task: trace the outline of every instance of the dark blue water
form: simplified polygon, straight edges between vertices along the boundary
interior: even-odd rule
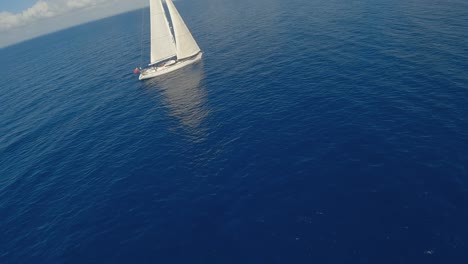
[[[464,0],[379,0],[375,1],[273,0],[211,0],[181,1],[175,3],[205,54],[203,62],[158,79],[141,82],[131,72],[141,61],[141,10],[80,26],[0,50],[0,263],[364,263],[468,263],[468,2]],[[148,63],[148,23],[144,23],[144,63]]]

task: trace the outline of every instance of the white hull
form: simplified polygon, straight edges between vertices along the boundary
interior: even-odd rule
[[[142,80],[151,78],[155,77],[171,72],[189,65],[194,63],[198,61],[202,58],[203,52],[199,52],[195,57],[181,61],[178,61],[174,64],[173,64],[166,66],[156,67],[152,67],[142,70],[140,75],[138,80]]]

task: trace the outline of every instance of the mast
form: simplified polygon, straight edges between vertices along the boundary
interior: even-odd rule
[[[150,9],[151,31],[151,64],[154,64],[160,61],[176,56],[176,49],[173,37],[171,33],[166,15],[162,5],[162,0],[150,0]]]
[[[171,0],[166,0],[166,2],[171,18],[175,36],[176,43],[177,59],[179,60],[190,57],[200,52],[200,49],[198,45],[190,32],[182,18]]]

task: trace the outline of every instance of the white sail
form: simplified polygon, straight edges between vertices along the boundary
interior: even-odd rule
[[[176,49],[173,37],[171,33],[166,15],[164,10],[162,4],[161,0],[150,0],[150,6],[151,28],[151,65],[165,59],[176,56]]]
[[[174,5],[172,0],[166,0],[166,2],[171,18],[175,36],[177,55],[177,59],[179,60],[190,57],[200,52],[200,49],[198,45],[184,22]]]

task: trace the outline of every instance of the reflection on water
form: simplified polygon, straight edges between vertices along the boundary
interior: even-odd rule
[[[195,64],[161,76],[147,80],[143,84],[151,91],[157,90],[162,92],[164,96],[164,102],[170,111],[170,114],[181,121],[182,126],[195,136],[202,137],[204,133],[204,129],[200,125],[209,112],[205,104],[206,100],[206,94],[204,86],[205,73],[204,75],[203,61]]]

